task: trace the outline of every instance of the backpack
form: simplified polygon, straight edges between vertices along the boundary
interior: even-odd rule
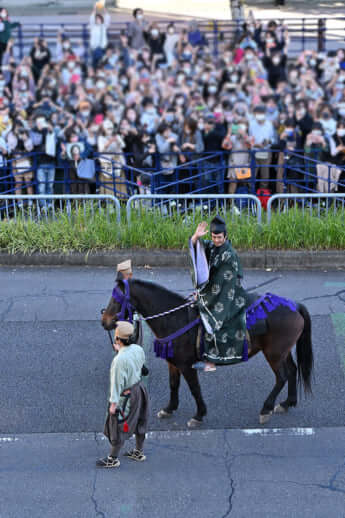
[[[259,199],[261,203],[262,208],[266,211],[269,198],[271,197],[272,193],[269,189],[258,189],[256,193],[256,194]]]

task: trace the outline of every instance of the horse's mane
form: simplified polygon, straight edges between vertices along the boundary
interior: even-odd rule
[[[148,281],[136,279],[133,279],[129,282],[137,284],[140,287],[148,288],[153,298],[154,297],[160,298],[167,297],[169,301],[173,306],[183,304],[186,300],[186,298],[177,293],[170,290],[161,285],[155,283],[151,281]]]

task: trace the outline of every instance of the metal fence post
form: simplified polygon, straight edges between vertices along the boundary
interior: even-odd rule
[[[251,150],[250,153],[251,157],[250,158],[251,180],[250,182],[251,184],[251,188],[252,194],[256,195],[255,194],[256,172],[256,160],[255,156],[256,152],[253,150]]]
[[[217,58],[218,56],[218,23],[215,19],[215,21],[213,21],[213,26],[214,42],[213,49],[214,57]]]
[[[88,44],[89,36],[86,23],[83,23],[82,28],[82,37],[85,54],[86,60],[86,62],[88,62],[89,56],[89,46]]]
[[[322,18],[321,17],[318,21],[318,52],[322,52],[325,51],[325,39],[326,23],[326,19]]]
[[[302,51],[306,50],[305,49],[305,18],[303,18],[302,21]]]
[[[23,36],[22,25],[20,24],[18,28],[18,38],[19,52],[19,56],[21,60],[22,60],[24,56],[24,52],[23,45],[24,47],[23,40]]]

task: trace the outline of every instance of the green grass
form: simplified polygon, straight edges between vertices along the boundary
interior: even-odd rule
[[[63,211],[55,220],[37,222],[20,220],[0,222],[0,249],[13,253],[56,252],[107,250],[122,248],[175,249],[186,249],[188,238],[193,232],[198,222],[202,219],[200,215],[193,221],[191,217],[187,217],[175,214],[168,218],[149,212],[143,212],[140,217],[134,213],[130,228],[125,221],[125,217],[123,213],[121,225],[116,222],[115,214],[111,214],[108,221],[105,214],[95,214],[94,219],[80,211],[74,211],[71,221]],[[332,249],[345,250],[345,214],[333,214],[323,215],[319,218],[296,210],[285,214],[273,214],[270,226],[264,221],[260,227],[254,218],[227,217],[229,236],[235,248],[252,250],[257,249],[308,249],[313,250]]]

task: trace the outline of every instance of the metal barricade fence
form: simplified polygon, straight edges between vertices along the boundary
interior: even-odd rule
[[[0,222],[11,219],[15,221],[19,220],[24,221],[45,221],[56,220],[62,217],[66,217],[70,220],[77,217],[87,221],[93,220],[98,215],[103,215],[109,223],[114,214],[117,223],[121,222],[121,208],[119,200],[114,195],[55,195],[43,194],[41,195],[0,195]]]
[[[162,216],[170,217],[174,215],[183,216],[194,222],[196,215],[203,217],[210,217],[213,212],[227,214],[231,214],[232,218],[239,217],[255,217],[258,224],[261,224],[262,216],[262,210],[261,203],[258,197],[249,194],[241,195],[233,195],[229,194],[223,195],[216,194],[168,195],[144,194],[142,195],[133,195],[128,201],[126,207],[127,222],[130,226],[132,219],[132,211],[135,210],[139,215],[146,211],[155,212]]]
[[[303,215],[308,214],[319,218],[323,215],[327,215],[331,213],[342,215],[345,224],[345,193],[313,193],[303,194],[299,193],[291,194],[277,194],[270,197],[267,206],[267,224],[270,225],[272,218],[272,214],[274,211],[279,214],[293,211],[295,212],[299,211]]]
[[[311,49],[321,51],[335,50],[339,48],[344,48],[344,18],[318,18],[286,18],[283,25],[288,27],[291,41],[289,48],[289,56],[295,56],[304,51]],[[90,34],[89,23],[72,23],[26,23],[13,31],[16,36],[15,47],[16,54],[21,59],[30,52],[35,37],[39,36],[46,39],[51,49],[55,46],[58,31],[62,31],[70,38],[72,42],[81,41],[85,54],[86,61],[89,53],[89,42]],[[233,44],[243,32],[243,20],[198,20],[198,26],[208,43],[207,48],[215,58],[219,56],[219,44],[223,42]],[[119,40],[120,31],[128,31],[129,22],[111,22],[107,32],[109,42],[113,43]],[[163,33],[169,23],[174,23],[177,30],[188,29],[188,20],[172,19],[166,20],[159,20],[158,23]],[[270,19],[258,19],[265,27]]]

